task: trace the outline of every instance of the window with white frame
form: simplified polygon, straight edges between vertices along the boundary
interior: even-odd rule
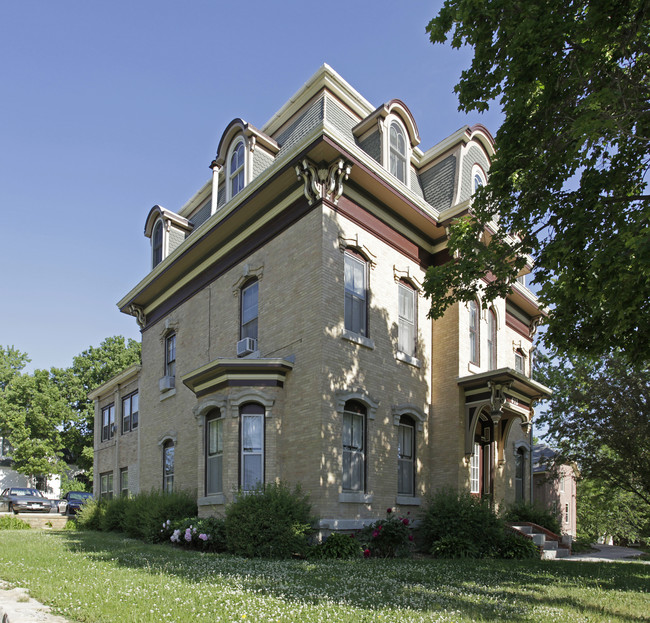
[[[351,400],[345,403],[343,415],[343,429],[342,434],[343,448],[342,465],[343,469],[342,480],[342,490],[346,492],[365,492],[365,474],[366,470],[365,463],[366,458],[365,443],[366,408],[359,402]]]
[[[154,268],[163,260],[163,222],[159,219],[154,226],[152,237],[152,268]]]
[[[475,164],[472,169],[472,176],[473,192],[475,192],[481,187],[485,185],[485,177],[483,172],[480,166]]]
[[[256,280],[242,288],[241,293],[241,316],[240,339],[249,338],[257,340],[258,336],[258,304],[259,282]]]
[[[415,492],[415,428],[413,420],[407,416],[401,416],[398,428],[398,495],[413,496]]]
[[[251,491],[264,481],[264,407],[256,403],[247,403],[240,408],[240,437],[241,441],[240,454],[240,488],[244,491]]]
[[[470,459],[470,492],[474,494],[480,494],[480,476],[481,454],[481,447],[479,443],[474,443],[474,451]]]
[[[229,199],[238,194],[244,188],[245,182],[245,148],[243,139],[240,139],[235,145],[231,153],[228,164],[229,188]]]
[[[494,309],[490,309],[488,313],[488,370],[494,370],[497,368],[497,318]]]
[[[120,469],[120,495],[123,497],[129,497],[129,492],[128,467]]]
[[[115,432],[115,405],[112,404],[102,408],[102,418],[101,441],[104,442],[113,439]]]
[[[525,462],[524,451],[522,448],[518,448],[515,453],[515,499],[518,503],[524,501],[524,484]]]
[[[570,507],[568,503],[565,503],[565,523],[569,523],[570,519]]]
[[[208,417],[206,421],[206,444],[205,491],[206,495],[213,495],[223,492],[223,421],[218,410],[214,410]]]
[[[389,134],[389,172],[406,185],[407,165],[407,146],[405,134],[403,128],[397,121],[393,121],[390,125]]]
[[[137,429],[139,417],[138,406],[139,403],[138,392],[136,391],[123,398],[122,403],[122,434],[132,431]]]
[[[112,499],[113,495],[113,472],[108,472],[100,474],[100,498],[105,499]]]
[[[480,318],[479,311],[479,307],[476,301],[473,300],[468,303],[469,311],[469,331],[470,361],[472,364],[479,365],[479,338],[480,340],[479,323]]]
[[[171,377],[175,377],[176,373],[176,334],[171,332],[165,339],[165,375]]]
[[[408,282],[400,281],[398,284],[398,350],[410,356],[415,356],[416,348],[416,304],[417,300],[416,291]]]
[[[175,446],[173,440],[167,440],[163,445],[163,491],[170,494],[173,490],[174,474],[175,450]]]
[[[367,337],[368,333],[367,320],[367,263],[362,256],[347,250],[344,255],[344,275],[345,289],[344,312],[344,325],[346,330]]]
[[[525,360],[523,352],[519,348],[515,352],[515,371],[525,375]]]

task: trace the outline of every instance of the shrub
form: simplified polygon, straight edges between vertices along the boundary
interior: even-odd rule
[[[523,535],[507,530],[505,531],[499,554],[501,558],[510,559],[528,559],[539,558],[539,552],[537,547],[533,541]]]
[[[370,555],[374,557],[392,557],[409,555],[413,538],[411,531],[411,521],[409,517],[399,517],[389,508],[385,519],[379,520],[363,528],[359,536],[364,549],[370,551]]]
[[[21,530],[30,529],[31,527],[28,523],[19,518],[12,515],[7,515],[0,518],[0,530]]]
[[[77,512],[76,517],[77,528],[84,530],[93,530],[97,531],[101,530],[101,518],[105,509],[105,503],[103,500],[89,499],[83,505]]]
[[[508,522],[529,522],[537,524],[558,535],[561,535],[561,526],[558,515],[538,504],[532,504],[523,502],[519,502],[508,507],[503,514],[504,520]]]
[[[225,519],[209,517],[201,519],[197,518],[189,518],[174,521],[166,520],[162,525],[161,532],[165,538],[178,546],[210,552],[226,552]]]
[[[361,556],[363,549],[359,541],[354,534],[347,534],[334,532],[320,543],[309,549],[309,556],[314,558],[335,559],[340,559],[357,558]]]
[[[262,485],[250,492],[240,492],[235,501],[227,507],[225,524],[228,549],[235,554],[248,557],[279,558],[287,558],[296,555],[306,555],[308,546],[308,539],[313,521],[310,503],[298,486],[293,490],[283,483]]]
[[[504,525],[486,503],[466,492],[460,492],[450,489],[441,489],[429,497],[421,512],[421,524],[419,528],[419,535],[424,549],[435,556],[442,557],[471,557],[480,558],[498,555],[504,535]],[[457,554],[453,554],[454,548],[458,548]]]
[[[127,507],[130,499],[126,497],[117,497],[105,502],[105,506],[99,522],[101,531],[117,531],[119,532],[124,531],[124,519]]]
[[[152,491],[148,493],[141,493],[128,499],[124,510],[123,529],[126,534],[134,538],[138,538],[151,543],[166,540],[165,536],[161,534],[161,525],[168,520],[173,521],[197,515],[198,510],[195,497],[187,492],[181,491],[168,493],[160,491]]]

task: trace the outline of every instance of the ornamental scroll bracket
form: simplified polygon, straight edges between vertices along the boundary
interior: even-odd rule
[[[503,414],[503,406],[506,401],[505,390],[509,388],[512,382],[496,383],[489,380],[488,386],[491,391],[490,403],[491,407],[490,416],[494,425],[498,424]]]
[[[542,320],[543,319],[541,315],[533,317],[530,321],[529,326],[529,334],[531,338],[535,335]]]
[[[350,174],[352,165],[341,157],[330,165],[323,163],[316,165],[309,160],[305,158],[295,168],[298,179],[302,179],[304,183],[304,193],[310,205],[319,200],[325,198],[336,204],[343,193],[343,181],[347,180]]]
[[[142,307],[135,304],[131,304],[128,308],[128,313],[132,315],[136,318],[136,321],[140,328],[144,328],[146,321],[146,316]]]

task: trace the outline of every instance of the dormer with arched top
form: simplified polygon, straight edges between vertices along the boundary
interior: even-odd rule
[[[222,205],[234,198],[256,177],[272,164],[279,150],[279,145],[275,140],[240,118],[235,118],[226,128],[220,140],[215,158],[209,167],[213,170],[212,209],[212,214]]]
[[[179,246],[192,231],[193,225],[185,218],[156,204],[150,211],[146,219],[144,231],[145,236],[151,239],[151,249],[152,269],[157,266]]]

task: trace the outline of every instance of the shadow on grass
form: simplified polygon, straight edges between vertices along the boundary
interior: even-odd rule
[[[193,552],[166,545],[148,545],[121,535],[90,532],[59,533],[67,548],[94,560],[107,562],[157,575],[164,574],[192,583],[239,586],[248,591],[265,594],[286,601],[314,605],[343,602],[353,607],[375,611],[408,608],[420,613],[453,612],[474,620],[497,621],[565,620],[573,615],[601,617],[605,620],[649,621],[640,600],[635,614],[621,611],[619,605],[621,591],[647,593],[650,582],[650,567],[642,564],[544,561],[434,560],[272,561]]]

